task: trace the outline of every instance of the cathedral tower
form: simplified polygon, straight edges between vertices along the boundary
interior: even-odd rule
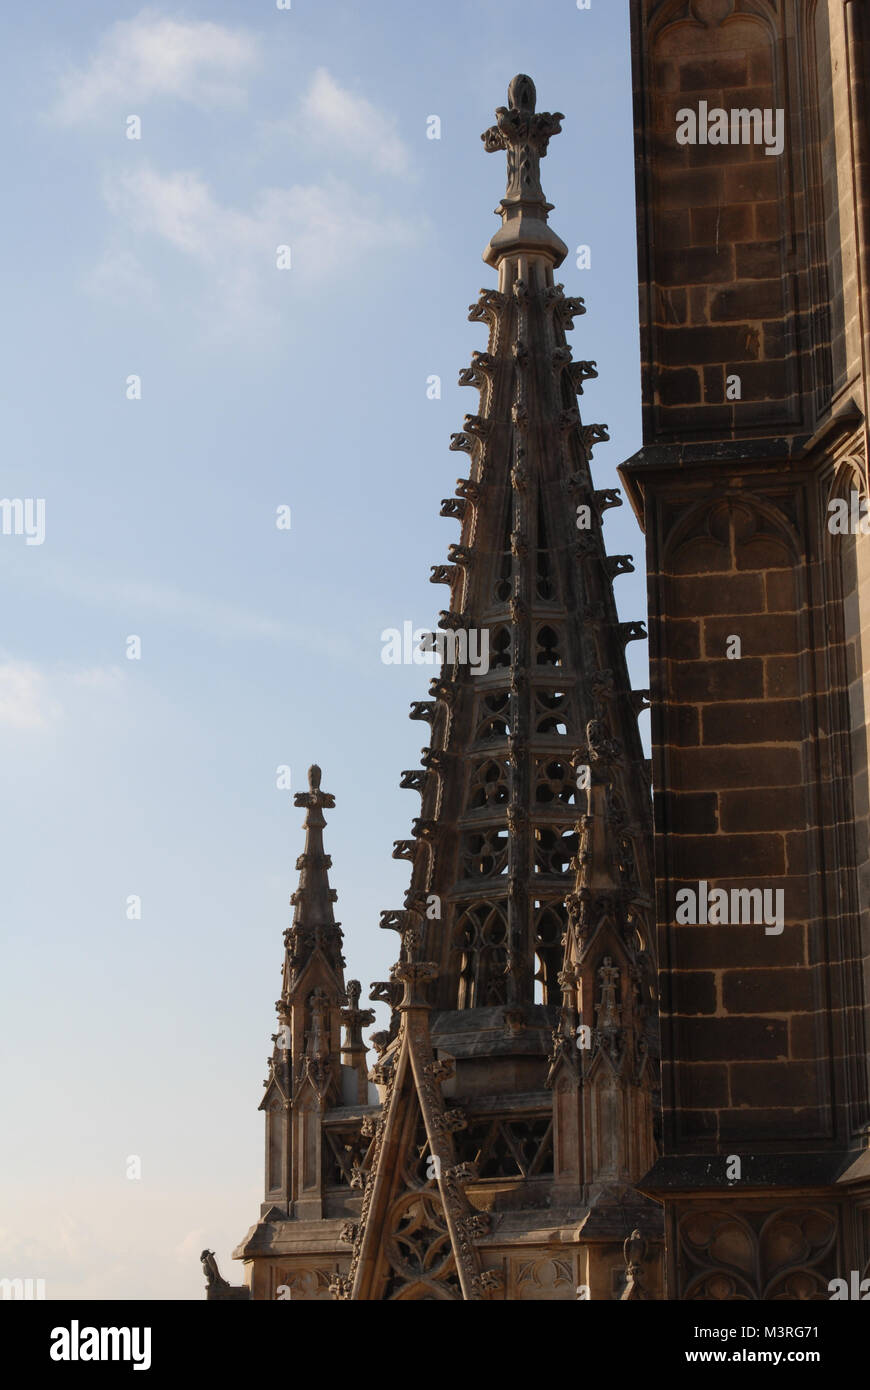
[[[636,724],[647,695],[629,688],[624,646],[646,636],[643,623],[618,620],[613,579],[632,568],[630,556],[605,554],[603,513],[622,502],[617,490],[594,488],[589,457],[607,429],[582,422],[576,399],[596,373],[593,361],[574,361],[565,335],[584,308],[553,279],[567,249],[549,224],[539,165],[563,117],[536,110],[534,84],[515,77],[483,146],[507,157],[507,189],[499,208],[501,224],[483,255],[498,277],[469,310],[489,335],[459,380],[479,393],[479,404],[450,442],[468,468],[441,510],[460,530],[431,581],[447,586],[449,600],[427,645],[440,655],[440,671],[410,714],[429,730],[420,768],[402,773],[402,785],[422,798],[410,838],[396,842],[393,856],[409,861],[411,884],[402,907],[382,913],[382,926],[398,932],[400,959],[371,995],[391,1006],[391,1027],[373,1038],[379,1057],[363,1086],[359,999],[346,986],[320,835],[325,797],[316,778],[306,797],[308,834],[279,1012],[281,1026],[267,1088],[267,1192],[262,1217],[240,1248],[256,1298],[329,1296],[353,1300],[550,1299],[656,1297],[659,1290],[660,1214],[633,1186],[654,1162],[658,1053],[649,776]],[[338,1030],[342,1017],[349,1032],[341,1062]]]

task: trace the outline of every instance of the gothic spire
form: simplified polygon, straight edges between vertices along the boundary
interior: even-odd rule
[[[285,930],[281,996],[275,1004],[279,1022],[260,1108],[266,1112],[266,1207],[318,1216],[322,1204],[320,1155],[323,1142],[321,1115],[330,1104],[340,1103],[342,1094],[341,1025],[349,1004],[345,987],[342,931],[333,914],[336,892],[330,887],[328,873],[332,859],[323,849],[324,810],[334,807],[334,796],[321,790],[321,769],[314,764],[308,771],[309,790],[294,795],[295,806],[306,809],[304,850],[296,862],[300,882],[289,900],[294,907],[293,923]],[[354,1046],[353,1070],[364,1073],[364,1058]],[[308,1154],[306,1165],[299,1166],[301,1154]],[[358,1080],[357,1095],[365,1094]]]
[[[646,635],[642,622],[620,622],[613,593],[613,578],[632,569],[631,556],[607,556],[601,527],[605,510],[622,503],[617,489],[595,489],[589,468],[593,446],[608,439],[606,425],[584,424],[576,404],[585,382],[597,375],[594,362],[573,360],[565,332],[585,310],[582,299],[567,297],[552,276],[566,249],[545,222],[550,208],[541,191],[539,165],[562,116],[535,112],[532,80],[517,76],[484,144],[508,152],[508,189],[499,209],[503,224],[485,255],[499,270],[499,290],[483,289],[468,318],[489,328],[489,343],[460,374],[460,382],[480,391],[479,413],[468,415],[449,447],[469,456],[469,471],[441,512],[461,524],[460,542],[449,547],[447,565],[433,565],[432,581],[450,586],[450,600],[434,637],[444,661],[426,702],[414,702],[411,717],[428,721],[433,732],[421,760],[424,770],[403,773],[402,785],[419,792],[423,802],[410,839],[397,841],[394,854],[412,862],[412,883],[404,909],[383,914],[383,924],[414,935],[417,950],[440,965],[437,1002],[443,1009],[555,1002],[578,831],[579,791],[571,755],[591,727],[620,750],[611,765],[612,798],[630,829],[621,843],[635,858],[641,884],[649,874],[650,787],[636,723],[644,695],[629,688],[624,645]],[[469,654],[486,650],[487,660],[474,667]]]
[[[483,289],[468,317],[489,332],[458,380],[479,392],[479,406],[451,437],[450,449],[467,456],[467,469],[441,511],[461,529],[430,577],[450,591],[428,646],[441,660],[427,699],[413,701],[410,716],[429,726],[419,768],[403,772],[400,784],[421,797],[409,837],[395,841],[394,856],[409,862],[411,882],[403,906],[382,911],[380,924],[400,934],[399,959],[369,996],[391,1009],[390,1027],[372,1036],[378,1059],[366,1075],[359,985],[345,980],[322,837],[324,808],[333,805],[313,767],[308,791],[295,799],[308,813],[279,1011],[289,1042],[267,1086],[267,1205],[239,1253],[252,1261],[255,1296],[273,1299],[285,1282],[296,1296],[374,1301],[574,1298],[578,1283],[607,1300],[626,1237],[659,1239],[656,1209],[632,1188],[653,1160],[655,973],[650,895],[651,787],[636,722],[646,694],[630,689],[624,645],[646,636],[642,622],[619,620],[613,580],[632,569],[630,556],[606,554],[601,521],[620,493],[594,485],[589,460],[608,430],[581,418],[576,399],[597,373],[594,361],[574,361],[565,336],[585,307],[553,280],[567,248],[549,226],[539,166],[562,115],[536,112],[534,84],[518,75],[483,144],[507,153],[508,183],[498,211],[502,221],[483,258],[498,271],[498,287]],[[632,1299],[639,1297],[640,1245],[625,1246]]]
[[[574,361],[565,334],[585,307],[552,278],[567,249],[548,225],[539,164],[562,116],[535,112],[534,85],[518,75],[483,144],[507,153],[508,187],[498,211],[503,221],[483,257],[499,271],[498,289],[483,289],[468,318],[487,325],[490,340],[458,378],[480,392],[480,407],[451,438],[451,450],[468,455],[468,471],[441,512],[461,525],[460,537],[430,577],[451,590],[430,645],[442,656],[428,701],[415,701],[410,715],[431,725],[419,770],[403,772],[402,785],[422,796],[410,839],[396,841],[394,856],[411,862],[411,884],[403,909],[382,913],[382,924],[401,933],[401,960],[373,996],[393,1004],[392,1030],[375,1072],[385,1092],[350,1273],[340,1293],[354,1298],[491,1297],[499,1276],[468,1248],[488,1226],[475,1199],[480,1182],[514,1172],[552,1173],[553,1192],[574,1212],[593,1183],[628,1183],[646,1170],[652,1154],[651,1091],[635,1023],[635,958],[624,936],[649,944],[650,786],[635,718],[645,700],[629,686],[624,645],[646,635],[642,622],[620,622],[613,593],[613,578],[632,569],[631,557],[606,555],[602,514],[621,502],[617,489],[595,489],[589,468],[593,445],[608,438],[606,426],[583,423],[575,400],[596,371],[594,362]],[[410,1220],[433,1241],[438,1230],[450,1233],[439,1276],[421,1282],[392,1251],[394,1233]],[[493,1124],[474,1110],[483,1089],[510,1112],[510,1095],[537,1098],[501,1157],[478,1137]],[[428,1005],[398,1001],[399,984],[409,973],[430,983]],[[591,898],[601,932],[580,942],[573,906]],[[452,1145],[443,1146],[441,1080],[450,1075]],[[584,1002],[591,1018],[589,1059],[579,1059],[577,1040]],[[619,1201],[596,1214],[599,1237],[619,1218]],[[422,1184],[420,1161],[432,1158],[428,1184]],[[461,1202],[451,1175],[462,1175]],[[614,1087],[627,1090],[621,1110]]]
[[[321,950],[337,974],[343,968],[344,962],[341,955],[342,933],[334,918],[333,906],[337,893],[330,887],[328,873],[332,863],[331,858],[324,850],[323,832],[326,822],[322,810],[334,807],[335,801],[332,795],[321,790],[321,769],[315,764],[308,769],[309,791],[295,794],[294,805],[307,810],[303,826],[306,832],[305,849],[296,862],[299,878],[298,887],[289,900],[294,907],[293,922],[287,933],[289,976],[285,981],[285,988],[290,990],[315,951]]]

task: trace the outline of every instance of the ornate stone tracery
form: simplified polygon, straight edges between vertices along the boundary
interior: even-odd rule
[[[830,1299],[829,1281],[836,1273],[837,1219],[831,1208],[799,1207],[769,1210],[761,1209],[746,1218],[726,1209],[693,1210],[681,1218],[678,1235],[684,1271],[679,1297],[689,1300],[712,1301]]]
[[[449,448],[468,456],[468,473],[441,509],[461,530],[430,578],[450,588],[432,643],[441,653],[441,669],[410,715],[429,724],[421,769],[403,772],[401,785],[421,797],[409,838],[394,841],[394,857],[408,862],[411,880],[403,909],[385,910],[380,923],[402,939],[399,961],[369,997],[390,1007],[390,1025],[375,1035],[379,1059],[364,1078],[359,988],[344,982],[317,819],[326,801],[315,776],[305,802],[308,834],[282,1005],[293,1033],[290,1127],[281,1154],[286,1221],[332,1222],[337,1261],[328,1283],[334,1298],[382,1301],[574,1297],[575,1265],[550,1253],[570,1237],[582,1209],[618,1261],[627,1234],[625,1193],[651,1160],[655,1065],[654,998],[627,986],[641,968],[630,913],[638,911],[650,869],[650,794],[624,652],[626,641],[645,636],[642,622],[619,622],[612,580],[631,566],[630,557],[606,555],[600,516],[619,501],[614,489],[595,490],[589,468],[593,449],[609,439],[606,425],[584,423],[576,401],[597,371],[592,361],[573,362],[565,336],[586,307],[553,279],[568,250],[549,225],[539,165],[563,117],[536,111],[534,84],[520,74],[483,145],[507,156],[507,187],[485,259],[498,270],[498,288],[483,289],[468,317],[487,326],[488,340],[459,378],[480,392],[479,413],[466,415]],[[507,1215],[527,1236],[529,1258],[515,1271],[497,1243]],[[472,672],[461,642],[472,631],[485,638],[486,665]],[[656,1213],[634,1193],[631,1220],[659,1239]],[[579,780],[578,749],[591,767],[593,786]],[[543,1209],[558,1236],[536,1237]],[[580,533],[576,509],[585,503],[592,526]],[[594,1282],[611,1297],[609,1270]]]

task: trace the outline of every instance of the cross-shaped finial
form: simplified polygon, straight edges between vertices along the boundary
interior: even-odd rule
[[[321,778],[321,769],[318,765],[314,764],[308,768],[308,775],[309,791],[295,794],[294,799],[294,804],[299,807],[313,808],[318,807],[333,808],[335,803],[333,795],[320,790]]]

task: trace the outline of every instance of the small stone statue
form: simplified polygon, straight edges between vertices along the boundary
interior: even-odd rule
[[[206,1301],[248,1301],[251,1297],[251,1290],[247,1285],[237,1286],[230,1285],[220,1274],[214,1252],[206,1249],[201,1252],[200,1257],[206,1280]]]
[[[616,993],[619,980],[619,971],[613,964],[611,956],[606,956],[597,974],[600,990],[600,1001],[596,1009],[598,1026],[603,1033],[620,1027],[620,1013]]]

